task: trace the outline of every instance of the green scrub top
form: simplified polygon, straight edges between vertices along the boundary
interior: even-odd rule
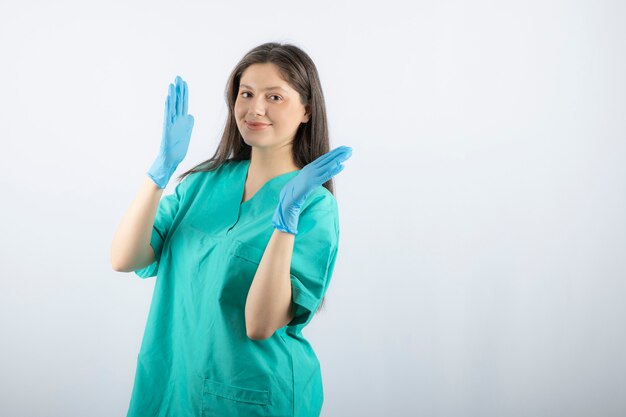
[[[334,197],[324,186],[317,187],[308,197],[300,212],[290,270],[295,316],[291,322],[265,340],[253,340],[247,336],[244,313],[247,294],[265,249],[274,230],[272,218],[278,204],[281,188],[300,171],[289,172],[270,179],[247,201],[241,203],[250,160],[229,160],[213,171],[192,173],[176,186],[174,193],[162,198],[157,209],[151,239],[156,262],[134,272],[141,278],[157,276],[145,331],[137,361],[134,384],[127,416],[208,417],[266,416],[319,417],[324,397],[320,365],[312,347],[301,332],[310,321],[328,287],[335,264],[339,239],[338,207]]]

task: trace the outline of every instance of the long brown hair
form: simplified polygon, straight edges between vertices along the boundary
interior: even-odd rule
[[[221,139],[213,156],[178,176],[179,183],[188,175],[195,172],[211,171],[230,161],[250,160],[252,147],[245,143],[237,126],[234,109],[242,74],[250,65],[269,63],[276,65],[283,79],[295,90],[299,93],[301,103],[310,111],[310,117],[307,123],[301,123],[296,132],[292,145],[292,154],[294,162],[299,169],[330,151],[328,124],[324,97],[317,69],[309,55],[295,45],[284,43],[268,42],[251,49],[237,64],[229,76],[225,91],[225,98],[228,109],[227,119]],[[334,183],[332,178],[322,185],[334,195]],[[324,304],[324,296],[317,310]]]

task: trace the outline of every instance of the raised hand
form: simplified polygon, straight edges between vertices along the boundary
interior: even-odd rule
[[[344,169],[342,163],[352,155],[352,148],[347,146],[341,146],[321,156],[301,169],[301,171],[284,186],[280,194],[279,203],[273,218],[273,226],[279,230],[297,235],[297,224],[301,208],[310,193],[317,187],[322,185]]]
[[[188,114],[188,90],[187,83],[178,75],[175,80],[175,85],[170,83],[165,105],[163,130],[161,143],[158,156],[147,173],[157,185],[160,188],[165,188],[170,179],[177,167],[184,158],[187,152],[194,123],[194,119],[192,115]]]

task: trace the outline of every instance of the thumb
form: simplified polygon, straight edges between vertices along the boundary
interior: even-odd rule
[[[194,117],[191,115],[186,115],[186,123],[188,131],[191,131],[193,128],[195,121]]]

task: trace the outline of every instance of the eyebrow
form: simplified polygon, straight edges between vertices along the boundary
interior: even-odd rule
[[[263,91],[274,90],[279,89],[285,92],[287,92],[288,91],[279,86],[272,86],[274,87],[269,87],[262,90]],[[250,89],[254,89],[253,88],[245,84],[240,84],[240,87],[245,87]]]

